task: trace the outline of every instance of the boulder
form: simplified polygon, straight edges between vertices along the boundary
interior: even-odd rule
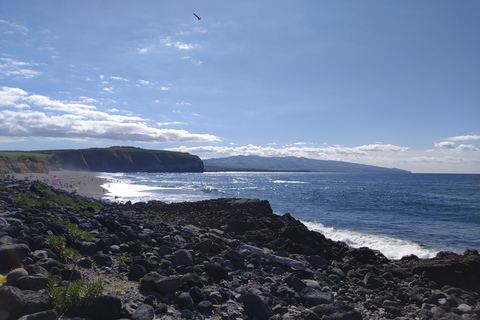
[[[89,310],[90,317],[95,320],[114,320],[119,318],[120,316],[122,305],[121,300],[118,298],[110,295],[98,297],[93,300]]]
[[[176,276],[171,276],[169,277],[165,277],[157,281],[155,286],[156,290],[160,293],[173,293],[177,291],[180,287],[182,285],[182,281],[180,277]]]
[[[152,320],[154,317],[154,309],[151,305],[145,304],[141,304],[133,314],[131,318],[133,320]]]
[[[185,266],[189,266],[193,265],[193,258],[191,254],[188,250],[183,249],[177,250],[179,251],[174,252],[172,257],[173,265],[176,267],[181,265]]]
[[[21,267],[21,263],[26,257],[30,250],[26,244],[20,243],[22,244],[5,244],[0,246],[0,273],[4,273],[9,271],[15,268]]]
[[[259,320],[266,320],[270,318],[273,314],[272,310],[266,302],[259,296],[255,294],[251,293],[246,293],[242,298],[243,308],[244,306],[244,311],[247,316],[253,317]]]

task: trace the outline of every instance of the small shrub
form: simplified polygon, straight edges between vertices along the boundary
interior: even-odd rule
[[[86,306],[92,302],[90,301],[102,294],[104,283],[100,280],[92,283],[88,283],[84,280],[79,280],[69,283],[69,285],[65,287],[59,287],[60,279],[55,277],[51,277],[47,285],[47,292],[52,302],[53,307],[58,311],[62,313],[72,306]]]
[[[47,244],[53,252],[59,256],[59,257],[65,261],[69,260],[70,259],[76,260],[80,259],[81,256],[75,249],[66,247],[66,240],[64,236],[60,235],[52,235],[47,237]]]

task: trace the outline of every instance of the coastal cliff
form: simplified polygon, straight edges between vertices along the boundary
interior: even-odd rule
[[[99,148],[63,150],[53,150],[30,152],[3,152],[0,155],[0,174],[5,173],[46,173],[52,170],[64,169],[69,170],[107,172],[203,172],[204,166],[202,161],[199,157],[186,153],[144,149],[132,147],[111,147],[109,148]]]
[[[63,150],[55,151],[55,157],[63,169],[72,170],[110,172],[203,172],[203,163],[199,157],[186,153],[152,150],[129,147],[112,147],[110,148],[97,148],[74,150]]]
[[[19,157],[11,156],[4,156],[0,155],[0,178],[4,178],[2,176],[3,173],[28,173],[32,172],[37,173],[46,173],[52,170],[58,169],[58,166],[46,160],[41,159],[33,156],[17,156]]]

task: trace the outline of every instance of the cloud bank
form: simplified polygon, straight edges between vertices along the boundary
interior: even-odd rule
[[[94,105],[72,102],[53,100],[48,97],[40,95],[30,95],[20,88],[0,87],[0,107],[9,110],[0,110],[0,135],[5,141],[7,137],[12,138],[42,137],[49,138],[76,139],[106,139],[120,141],[134,141],[155,143],[164,142],[212,142],[221,141],[218,137],[208,134],[199,134],[191,133],[185,130],[159,129],[148,125],[149,120],[136,116],[117,115],[98,110]],[[95,102],[91,99],[84,99],[84,101]]]

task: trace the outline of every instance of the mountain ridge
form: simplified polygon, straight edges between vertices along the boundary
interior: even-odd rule
[[[303,157],[272,157],[250,156],[231,156],[231,157],[208,159],[203,159],[205,171],[234,171],[285,172],[347,172],[370,173],[386,173],[407,174],[412,172],[400,169],[381,167],[341,161],[308,159]]]

